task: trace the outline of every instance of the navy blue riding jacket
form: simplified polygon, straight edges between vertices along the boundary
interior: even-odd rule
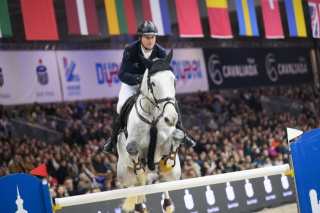
[[[123,55],[122,62],[118,76],[119,78],[122,82],[132,86],[137,85],[137,78],[145,72],[146,68],[142,62],[139,56],[140,53],[143,57],[143,54],[141,48],[141,41],[137,40],[128,45],[125,49]],[[151,60],[155,58],[165,58],[166,56],[166,52],[164,48],[157,44],[155,44],[152,52],[149,59]]]

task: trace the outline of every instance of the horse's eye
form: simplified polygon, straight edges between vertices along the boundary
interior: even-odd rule
[[[154,82],[152,82],[150,83],[154,86],[156,86]]]

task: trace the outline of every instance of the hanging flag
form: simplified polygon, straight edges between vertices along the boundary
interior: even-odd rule
[[[95,1],[93,0],[65,0],[65,4],[68,26],[69,30],[69,34],[84,35],[98,35],[100,34],[98,24],[96,9]]]
[[[303,11],[302,4],[301,0],[285,0],[285,5],[286,9],[287,17],[289,28],[289,32],[290,36],[295,37],[307,37],[306,29],[305,24],[304,15]]]
[[[46,164],[44,163],[42,164],[36,168],[30,171],[30,174],[34,175],[47,177],[48,180],[47,173]]]
[[[20,0],[26,36],[26,40],[59,40],[55,15],[54,10],[53,0]]]
[[[319,26],[320,24],[320,15],[319,11],[320,7],[320,0],[308,0],[309,11],[310,15],[312,31],[312,34],[314,38],[320,38]]]
[[[12,32],[10,19],[8,7],[7,0],[0,0],[0,38],[3,37],[12,37]]]
[[[278,0],[261,0],[262,13],[265,30],[266,38],[273,39],[280,38],[284,38],[284,36],[281,19],[279,7]]]
[[[137,29],[135,17],[133,4],[132,0],[104,0],[107,17],[109,32],[110,35],[129,34],[136,35],[137,31]]]
[[[186,3],[186,0],[175,0],[176,6],[178,23],[179,29],[179,33],[181,37],[204,37],[200,18],[198,4],[197,0],[188,0]]]
[[[144,20],[152,21],[157,27],[159,35],[170,35],[172,34],[171,30],[171,26],[170,17],[168,9],[167,0],[142,0],[142,4],[144,17]]]
[[[254,1],[252,0],[235,0],[236,5],[237,13],[240,35],[245,36],[259,36],[256,14],[255,10]]]
[[[211,37],[218,38],[231,38],[233,37],[230,24],[230,20],[228,11],[228,7],[227,0],[218,0],[220,1],[212,0],[206,0],[209,22],[211,34]]]

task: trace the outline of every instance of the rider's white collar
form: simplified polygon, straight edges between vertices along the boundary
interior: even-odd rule
[[[153,50],[153,48],[151,51],[147,52],[146,53],[141,45],[141,49],[143,54],[145,58],[149,59]]]

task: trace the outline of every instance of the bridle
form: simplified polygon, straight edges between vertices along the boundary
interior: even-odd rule
[[[150,81],[151,75],[157,72],[171,70],[172,72],[172,68],[169,63],[168,63],[162,59],[158,59],[153,62],[148,74],[147,79],[147,83],[148,91],[150,91],[152,95],[153,99],[152,101],[148,96],[143,93],[140,85],[139,94],[140,94],[144,96],[154,107],[158,108],[161,112],[158,116],[151,121],[150,121],[141,115],[138,110],[137,106],[137,102],[139,95],[136,96],[135,105],[136,112],[138,117],[144,122],[148,124],[153,127],[157,126],[156,125],[163,116],[164,112],[165,109],[168,104],[173,104],[171,105],[175,106],[175,97],[167,97],[159,99],[155,97],[152,83]],[[145,112],[150,113],[150,112],[145,111],[142,106],[141,101],[144,99],[140,99],[139,104],[140,104],[140,108]],[[165,103],[161,110],[159,104],[162,104],[160,103]],[[159,68],[162,67],[161,69]]]

